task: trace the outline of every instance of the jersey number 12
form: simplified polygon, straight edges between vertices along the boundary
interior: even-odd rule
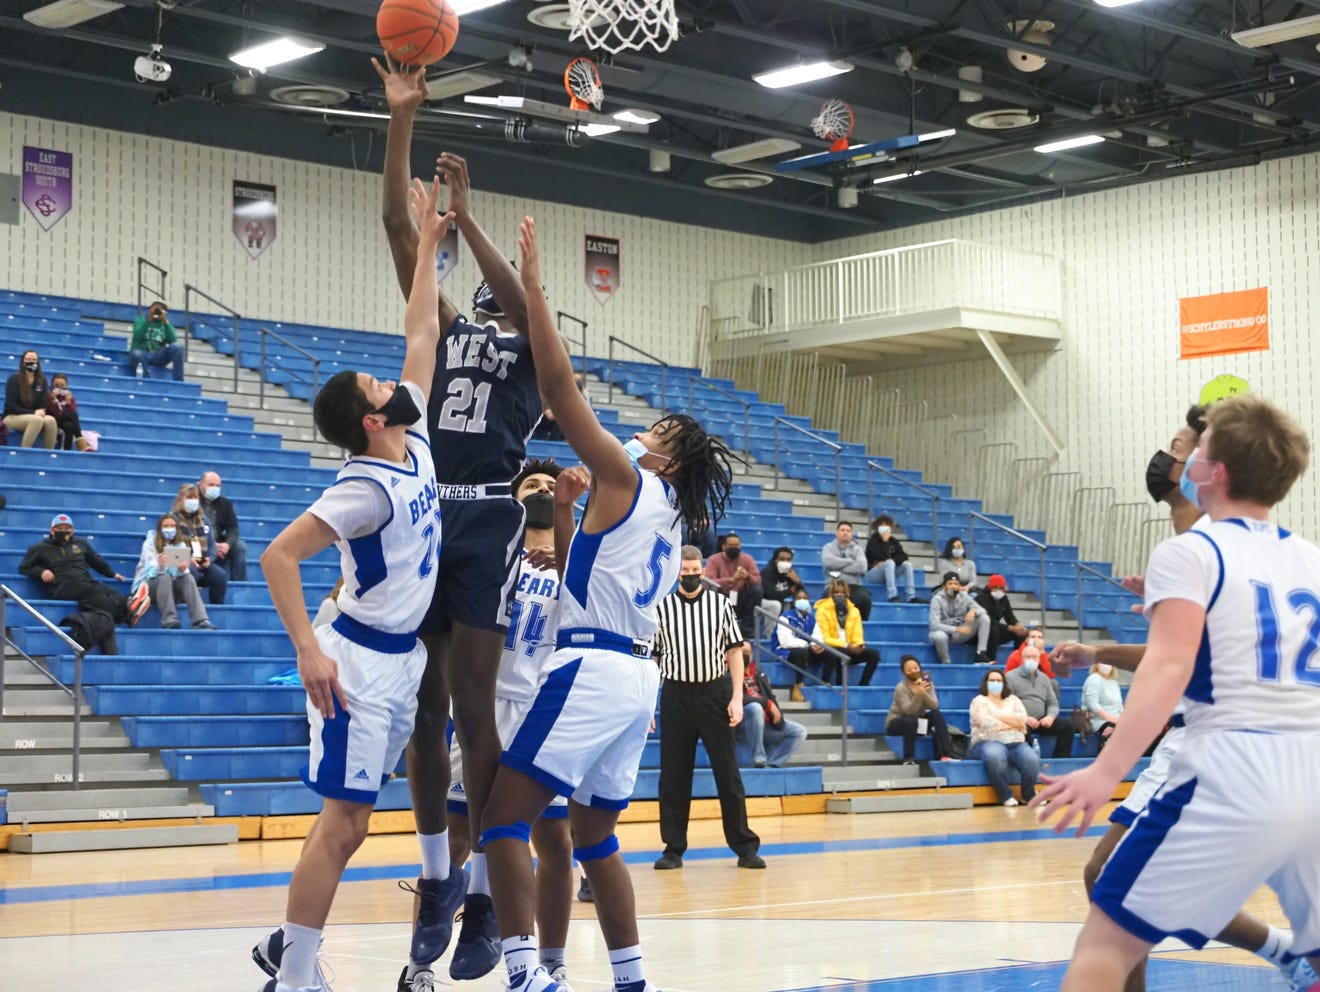
[[[1265,583],[1252,581],[1256,597],[1258,631],[1260,635],[1260,653],[1258,661],[1258,676],[1261,681],[1281,682],[1281,641],[1279,621],[1275,606],[1272,586]],[[1285,603],[1296,614],[1310,613],[1310,619],[1305,640],[1294,662],[1293,674],[1299,684],[1320,685],[1320,669],[1311,669],[1310,664],[1320,644],[1320,598],[1311,590],[1300,588],[1287,593]]]
[[[484,434],[486,430],[486,415],[492,383],[484,382],[474,385],[471,379],[464,377],[455,379],[450,383],[446,399],[442,406],[437,425],[439,429],[464,433]]]

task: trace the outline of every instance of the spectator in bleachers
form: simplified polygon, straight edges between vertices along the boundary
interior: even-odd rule
[[[1028,636],[1028,628],[1018,620],[1008,599],[1006,580],[1000,573],[989,576],[985,589],[976,592],[975,599],[988,616],[991,623],[987,651],[991,658],[996,658],[1000,646],[1011,642],[1016,649],[1022,646]]]
[[[949,571],[944,574],[942,587],[931,599],[929,611],[929,640],[934,645],[940,664],[950,663],[949,643],[962,644],[976,638],[976,664],[992,663],[992,659],[987,650],[991,622],[986,612],[963,589],[957,572]]]
[[[807,735],[806,726],[785,718],[776,701],[768,678],[760,672],[750,654],[750,648],[744,645],[744,672],[743,719],[735,730],[735,737],[750,746],[752,753],[752,762],[755,767],[782,767],[801,746]]]
[[[1028,635],[1024,645],[1010,654],[1005,665],[1006,672],[1010,672],[1018,668],[1022,663],[1022,647],[1029,645],[1036,647],[1040,654],[1040,671],[1050,678],[1056,678],[1049,657],[1050,653],[1045,644],[1045,630],[1040,627],[1033,627],[1028,630]]]
[[[722,551],[708,558],[704,570],[704,576],[732,600],[740,629],[744,637],[753,637],[756,627],[756,607],[762,602],[763,596],[760,571],[751,556],[742,550],[741,538],[735,533],[731,532],[725,536]]]
[[[1097,663],[1092,665],[1091,672],[1083,683],[1082,696],[1082,705],[1090,714],[1091,730],[1098,734],[1100,747],[1104,747],[1119,721],[1124,705],[1121,689],[1114,666],[1110,664]]]
[[[849,598],[849,585],[843,578],[835,578],[828,583],[826,596],[815,604],[816,618],[820,633],[820,639],[830,646],[850,655],[847,665],[864,664],[860,685],[868,685],[880,661],[879,650],[866,646],[860,610]],[[839,685],[846,676],[839,659],[825,653],[823,678],[832,684]]]
[[[977,590],[977,570],[975,561],[967,557],[964,543],[960,537],[956,536],[948,539],[936,566],[942,574],[954,572],[958,575],[961,591],[971,594]]]
[[[971,728],[969,758],[983,761],[992,786],[1001,804],[1010,807],[1019,805],[1012,793],[1008,776],[1010,762],[1018,771],[1021,779],[1022,803],[1028,802],[1034,797],[1040,759],[1026,742],[1027,712],[1021,700],[1016,697],[1006,683],[1004,673],[998,669],[990,669],[983,677],[978,694],[972,701],[970,708]]]
[[[19,567],[20,573],[42,586],[43,595],[51,599],[76,601],[81,610],[104,613],[116,623],[136,624],[150,606],[149,592],[144,588],[129,597],[107,584],[91,579],[91,569],[120,583],[128,582],[127,577],[115,571],[87,541],[75,535],[73,522],[68,514],[55,514],[51,522],[49,536],[28,549]]]
[[[337,598],[344,585],[344,579],[341,575],[326,597],[322,601],[312,622],[313,628],[328,627],[341,614],[337,604]]]
[[[806,673],[820,664],[824,649],[810,640],[811,636],[820,639],[819,626],[809,598],[805,590],[798,590],[791,609],[784,610],[774,628],[771,640],[771,648],[777,656],[787,661],[794,667],[795,681],[790,691],[790,701],[803,703],[805,699],[802,689]]]
[[[155,528],[147,532],[133,580],[133,591],[146,587],[160,612],[162,629],[177,629],[181,626],[176,605],[179,599],[186,603],[192,627],[196,629],[214,630],[196,583],[186,560],[180,565],[171,564],[166,554],[166,548],[179,549],[187,554],[190,545],[178,535],[177,522],[171,514],[165,514],[159,519]]]
[[[837,578],[843,579],[849,586],[848,594],[851,601],[856,604],[863,621],[869,620],[873,604],[872,596],[863,584],[867,569],[865,549],[854,541],[853,525],[849,522],[841,521],[836,526],[836,539],[824,545],[821,552],[821,560],[827,581]]]
[[[774,550],[771,560],[761,572],[764,591],[763,606],[777,615],[790,608],[790,604],[800,595],[810,598],[793,565],[794,552],[784,545]]]
[[[914,761],[916,738],[928,734],[933,735],[936,758],[947,761],[953,749],[946,721],[940,711],[938,697],[929,673],[922,670],[919,660],[910,654],[901,657],[902,679],[895,688],[885,727],[886,735],[903,737],[903,760],[907,763]]]
[[[82,433],[76,400],[68,386],[67,376],[62,373],[51,375],[50,392],[44,411],[56,420],[58,430],[63,432],[62,450],[87,451],[88,444]]]
[[[1029,736],[1055,738],[1053,756],[1059,758],[1071,757],[1075,730],[1070,719],[1060,716],[1059,692],[1057,683],[1043,672],[1041,649],[1029,642],[1021,648],[1021,666],[1005,673],[1006,683],[1014,696],[1021,700],[1026,711]]]
[[[865,574],[865,581],[885,584],[889,602],[900,602],[896,582],[900,577],[904,582],[908,603],[923,602],[916,594],[913,569],[909,557],[898,540],[892,536],[894,521],[890,516],[882,514],[875,519],[865,550],[865,557],[869,571]]]
[[[147,366],[160,367],[171,366],[174,381],[182,381],[184,377],[184,349],[178,342],[175,330],[168,319],[168,309],[162,301],[155,301],[149,307],[147,313],[135,319],[125,368],[130,376],[138,373],[139,368],[145,376]]]
[[[42,370],[39,354],[34,350],[26,350],[20,358],[18,370],[10,376],[6,384],[3,423],[9,430],[22,433],[22,447],[33,447],[38,436],[42,437],[44,447],[51,450],[55,447],[58,428],[57,419],[46,412],[49,396],[48,380]]]
[[[222,494],[222,483],[220,475],[213,471],[204,472],[198,484],[202,508],[213,531],[216,543],[217,559],[227,571],[230,581],[247,582],[247,546],[240,534],[236,512],[232,502]]]
[[[177,521],[179,536],[185,540],[192,550],[192,569],[195,581],[199,587],[207,588],[209,602],[213,605],[223,604],[229,578],[227,570],[217,562],[217,553],[214,531],[201,509],[201,500],[198,488],[193,484],[185,484],[179,488],[170,512]]]

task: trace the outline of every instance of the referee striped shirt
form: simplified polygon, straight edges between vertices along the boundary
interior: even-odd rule
[[[735,613],[729,599],[725,596],[704,588],[696,597],[690,599],[674,591],[658,604],[658,629],[653,642],[653,650],[658,660],[662,677],[667,680],[691,683],[709,682],[724,675],[726,671],[725,656],[730,649],[743,643]]]

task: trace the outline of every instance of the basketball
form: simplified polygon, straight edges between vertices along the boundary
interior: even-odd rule
[[[377,13],[376,28],[382,49],[398,63],[414,66],[424,66],[443,58],[450,52],[458,36],[459,26],[458,16],[447,0],[384,0]]]

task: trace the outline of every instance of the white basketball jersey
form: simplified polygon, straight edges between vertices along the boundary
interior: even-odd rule
[[[671,487],[652,472],[638,467],[639,487],[632,506],[625,517],[608,530],[592,534],[579,527],[573,537],[564,574],[564,594],[561,598],[559,623],[560,631],[585,629],[605,631],[641,642],[650,642],[658,626],[656,604],[672,588],[677,578],[681,540],[676,497]]]
[[[1146,610],[1167,599],[1188,599],[1206,607],[1206,623],[1192,676],[1186,691],[1188,734],[1230,730],[1249,730],[1267,733],[1320,734],[1320,549],[1270,522],[1235,519],[1201,525],[1160,545],[1152,555],[1146,577]]]
[[[556,570],[539,568],[530,564],[524,551],[511,619],[497,675],[496,695],[501,698],[523,701],[531,700],[536,692],[542,667],[554,650],[558,625],[560,580]]]

